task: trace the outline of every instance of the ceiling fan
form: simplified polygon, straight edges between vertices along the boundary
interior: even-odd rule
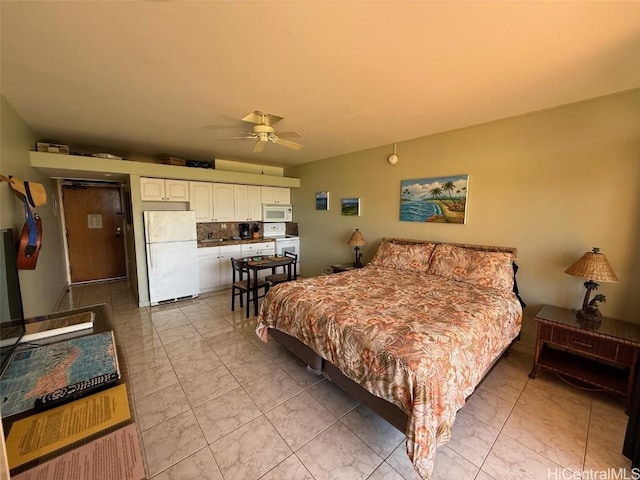
[[[276,132],[272,125],[284,118],[259,111],[255,111],[242,118],[243,121],[255,124],[252,128],[250,132],[239,132],[239,134],[232,139],[255,139],[256,141],[253,152],[262,152],[266,144],[270,142],[289,148],[296,150],[303,148],[302,144],[286,138],[299,138],[303,137],[299,133],[294,131],[286,132]]]

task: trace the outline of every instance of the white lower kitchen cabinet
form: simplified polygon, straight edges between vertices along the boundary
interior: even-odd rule
[[[242,257],[254,256],[260,256],[275,255],[275,244],[274,240],[269,242],[263,242],[242,244],[241,247]]]
[[[220,247],[204,247],[198,249],[198,267],[200,291],[201,294],[215,290],[220,284]]]
[[[220,285],[223,287],[229,287],[232,285],[233,277],[233,270],[231,262],[231,258],[242,258],[241,245],[234,245],[230,246],[220,246]]]
[[[204,293],[231,287],[232,281],[232,277],[231,258],[237,258],[241,257],[241,245],[228,245],[230,246],[210,247],[203,247],[198,249],[198,265],[200,284],[200,293]]]

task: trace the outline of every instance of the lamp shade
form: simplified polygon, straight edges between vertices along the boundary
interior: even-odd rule
[[[363,246],[367,243],[359,229],[355,229],[350,238],[348,241],[347,245],[352,246],[359,246],[357,247]]]
[[[599,248],[594,248],[591,252],[586,253],[566,270],[565,273],[575,276],[595,281],[606,282],[617,282],[618,279],[608,262],[605,255],[599,252]]]

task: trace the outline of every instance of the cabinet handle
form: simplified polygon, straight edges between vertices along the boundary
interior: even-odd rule
[[[576,345],[588,348],[593,348],[593,344],[588,343],[577,340],[573,340],[573,343]]]

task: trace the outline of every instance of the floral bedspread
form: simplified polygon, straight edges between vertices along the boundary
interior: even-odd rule
[[[406,434],[406,451],[420,476],[429,480],[432,471],[436,447],[449,441],[456,413],[481,379],[483,373],[497,356],[519,334],[522,314],[520,305],[513,292],[478,286],[437,276],[369,265],[363,269],[280,284],[269,291],[261,307],[256,333],[266,342],[268,328],[275,328],[300,340],[371,393],[397,405],[408,414],[409,422]]]

